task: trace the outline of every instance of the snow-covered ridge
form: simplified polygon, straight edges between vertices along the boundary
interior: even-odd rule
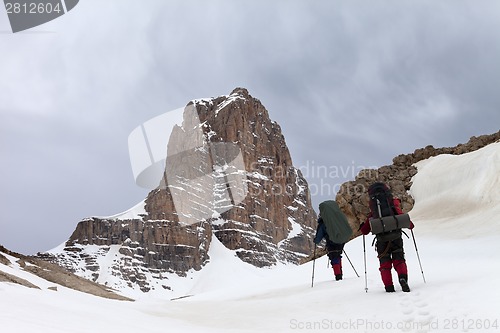
[[[232,94],[219,96],[218,98],[224,98],[224,99],[221,103],[217,105],[217,109],[215,111],[215,117],[217,117],[220,111],[232,103],[238,100],[245,101],[247,100],[243,97],[237,92],[233,92]],[[201,98],[199,99],[195,99],[191,101],[195,104],[201,105],[210,106],[214,104],[216,98]]]
[[[439,155],[417,163],[418,172],[414,177],[411,193],[415,200],[414,208],[410,213],[413,219],[422,223],[431,232],[442,232],[448,235],[455,234],[454,230],[458,227],[463,228],[459,235],[487,235],[493,231],[500,232],[500,143],[496,142],[476,151],[461,155]]]
[[[146,217],[147,213],[145,209],[145,200],[143,200],[131,208],[123,212],[114,215],[108,216],[95,216],[96,218],[103,219],[127,220],[132,219],[142,219],[145,215]]]
[[[29,288],[41,291],[48,290],[54,291],[63,290],[73,290],[90,294],[96,296],[119,300],[131,300],[115,293],[106,287],[69,273],[59,266],[37,258],[29,257],[14,253],[0,247],[0,282],[6,282],[11,283],[20,288]]]

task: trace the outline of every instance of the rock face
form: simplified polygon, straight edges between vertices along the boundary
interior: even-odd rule
[[[57,285],[47,288],[52,290],[57,291],[57,286],[62,286],[82,292],[97,296],[111,299],[132,301],[132,299],[119,295],[109,288],[91,281],[84,279],[69,272],[58,266],[36,257],[28,256],[13,252],[0,245],[0,262],[7,266],[18,266],[17,272],[22,272],[22,277],[34,276],[38,277],[38,280],[29,279],[34,282],[30,282],[17,275],[7,273],[0,270],[0,282],[6,282],[13,283],[30,288],[41,289],[39,285],[41,279],[52,282]],[[2,254],[6,254],[10,257],[8,258]]]
[[[175,126],[169,139],[164,174],[159,186],[150,192],[144,202],[122,215],[108,218],[92,217],[79,222],[75,231],[64,245],[40,256],[57,263],[80,275],[116,288],[134,288],[146,292],[159,286],[168,289],[172,288],[165,277],[173,273],[182,277],[190,270],[200,270],[210,260],[209,251],[213,236],[245,262],[259,267],[270,266],[280,262],[298,263],[300,259],[311,253],[316,216],[311,204],[307,182],[294,166],[279,125],[271,120],[265,107],[244,89],[238,87],[229,96],[191,101],[184,110],[182,126]]]
[[[470,138],[469,142],[465,144],[460,144],[455,147],[443,148],[435,148],[431,146],[415,150],[414,153],[396,156],[393,160],[393,164],[388,166],[384,166],[376,170],[372,169],[363,170],[356,176],[355,180],[344,183],[341,187],[336,197],[337,202],[348,218],[349,222],[354,230],[358,230],[360,223],[364,221],[369,212],[367,188],[374,182],[379,181],[387,183],[391,188],[394,196],[398,197],[402,202],[402,207],[404,212],[410,211],[413,207],[414,201],[408,192],[412,184],[412,177],[417,173],[417,169],[413,165],[418,162],[441,154],[448,154],[459,155],[477,150],[489,144],[500,140],[500,131],[493,134]]]

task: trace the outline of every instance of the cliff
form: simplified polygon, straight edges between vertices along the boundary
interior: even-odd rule
[[[279,125],[271,120],[265,107],[245,89],[237,88],[227,96],[190,101],[184,109],[182,123],[173,127],[167,146],[164,173],[157,187],[150,192],[143,202],[126,213],[110,218],[94,217],[81,220],[67,242],[60,247],[41,256],[91,280],[109,284],[116,289],[131,288],[146,292],[156,288],[171,289],[168,279],[169,273],[184,277],[189,270],[200,270],[210,261],[209,248],[214,236],[243,261],[258,267],[272,266],[279,262],[297,263],[312,252],[316,215],[312,207],[307,183],[298,169],[293,166],[292,159]]]

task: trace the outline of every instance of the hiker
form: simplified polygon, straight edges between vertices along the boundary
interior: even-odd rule
[[[379,268],[386,292],[395,292],[391,269],[394,268],[398,275],[399,282],[404,292],[410,292],[410,288],[408,284],[408,272],[404,254],[402,234],[401,228],[389,231],[376,234],[376,248],[380,264]],[[360,230],[366,236],[371,230],[370,219],[394,215],[398,215],[403,214],[400,200],[393,197],[389,187],[383,183],[378,182],[371,185],[368,190],[370,198],[370,213],[365,222],[361,223]],[[413,229],[414,225],[409,220],[409,229]]]
[[[342,256],[341,256],[344,247],[344,243],[340,244],[332,242],[329,238],[326,229],[325,224],[321,216],[319,216],[318,221],[318,225],[314,241],[315,244],[319,244],[323,239],[326,239],[326,248],[328,252],[327,254],[333,268],[334,275],[336,280],[342,280],[343,275],[342,272]]]

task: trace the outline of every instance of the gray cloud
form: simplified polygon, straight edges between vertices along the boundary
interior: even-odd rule
[[[296,165],[309,172],[309,182],[320,189],[323,184],[340,184],[361,167],[387,164],[397,154],[410,152],[425,145],[448,146],[467,141],[470,136],[496,132],[500,123],[498,86],[500,78],[500,4],[495,1],[383,1],[373,4],[357,1],[209,1],[109,1],[85,0],[68,14],[43,26],[21,34],[0,33],[2,49],[0,56],[0,150],[2,158],[0,243],[14,250],[31,253],[54,247],[68,238],[80,218],[93,215],[110,215],[125,210],[144,198],[147,192],[135,186],[128,158],[127,136],[135,127],[155,116],[185,105],[190,99],[228,94],[235,86],[244,86],[267,107],[272,118],[281,125]],[[312,166],[330,166],[345,171],[345,177],[320,177],[312,172]],[[332,194],[325,190],[313,197],[315,205]],[[0,31],[9,30],[6,15],[0,14]]]

